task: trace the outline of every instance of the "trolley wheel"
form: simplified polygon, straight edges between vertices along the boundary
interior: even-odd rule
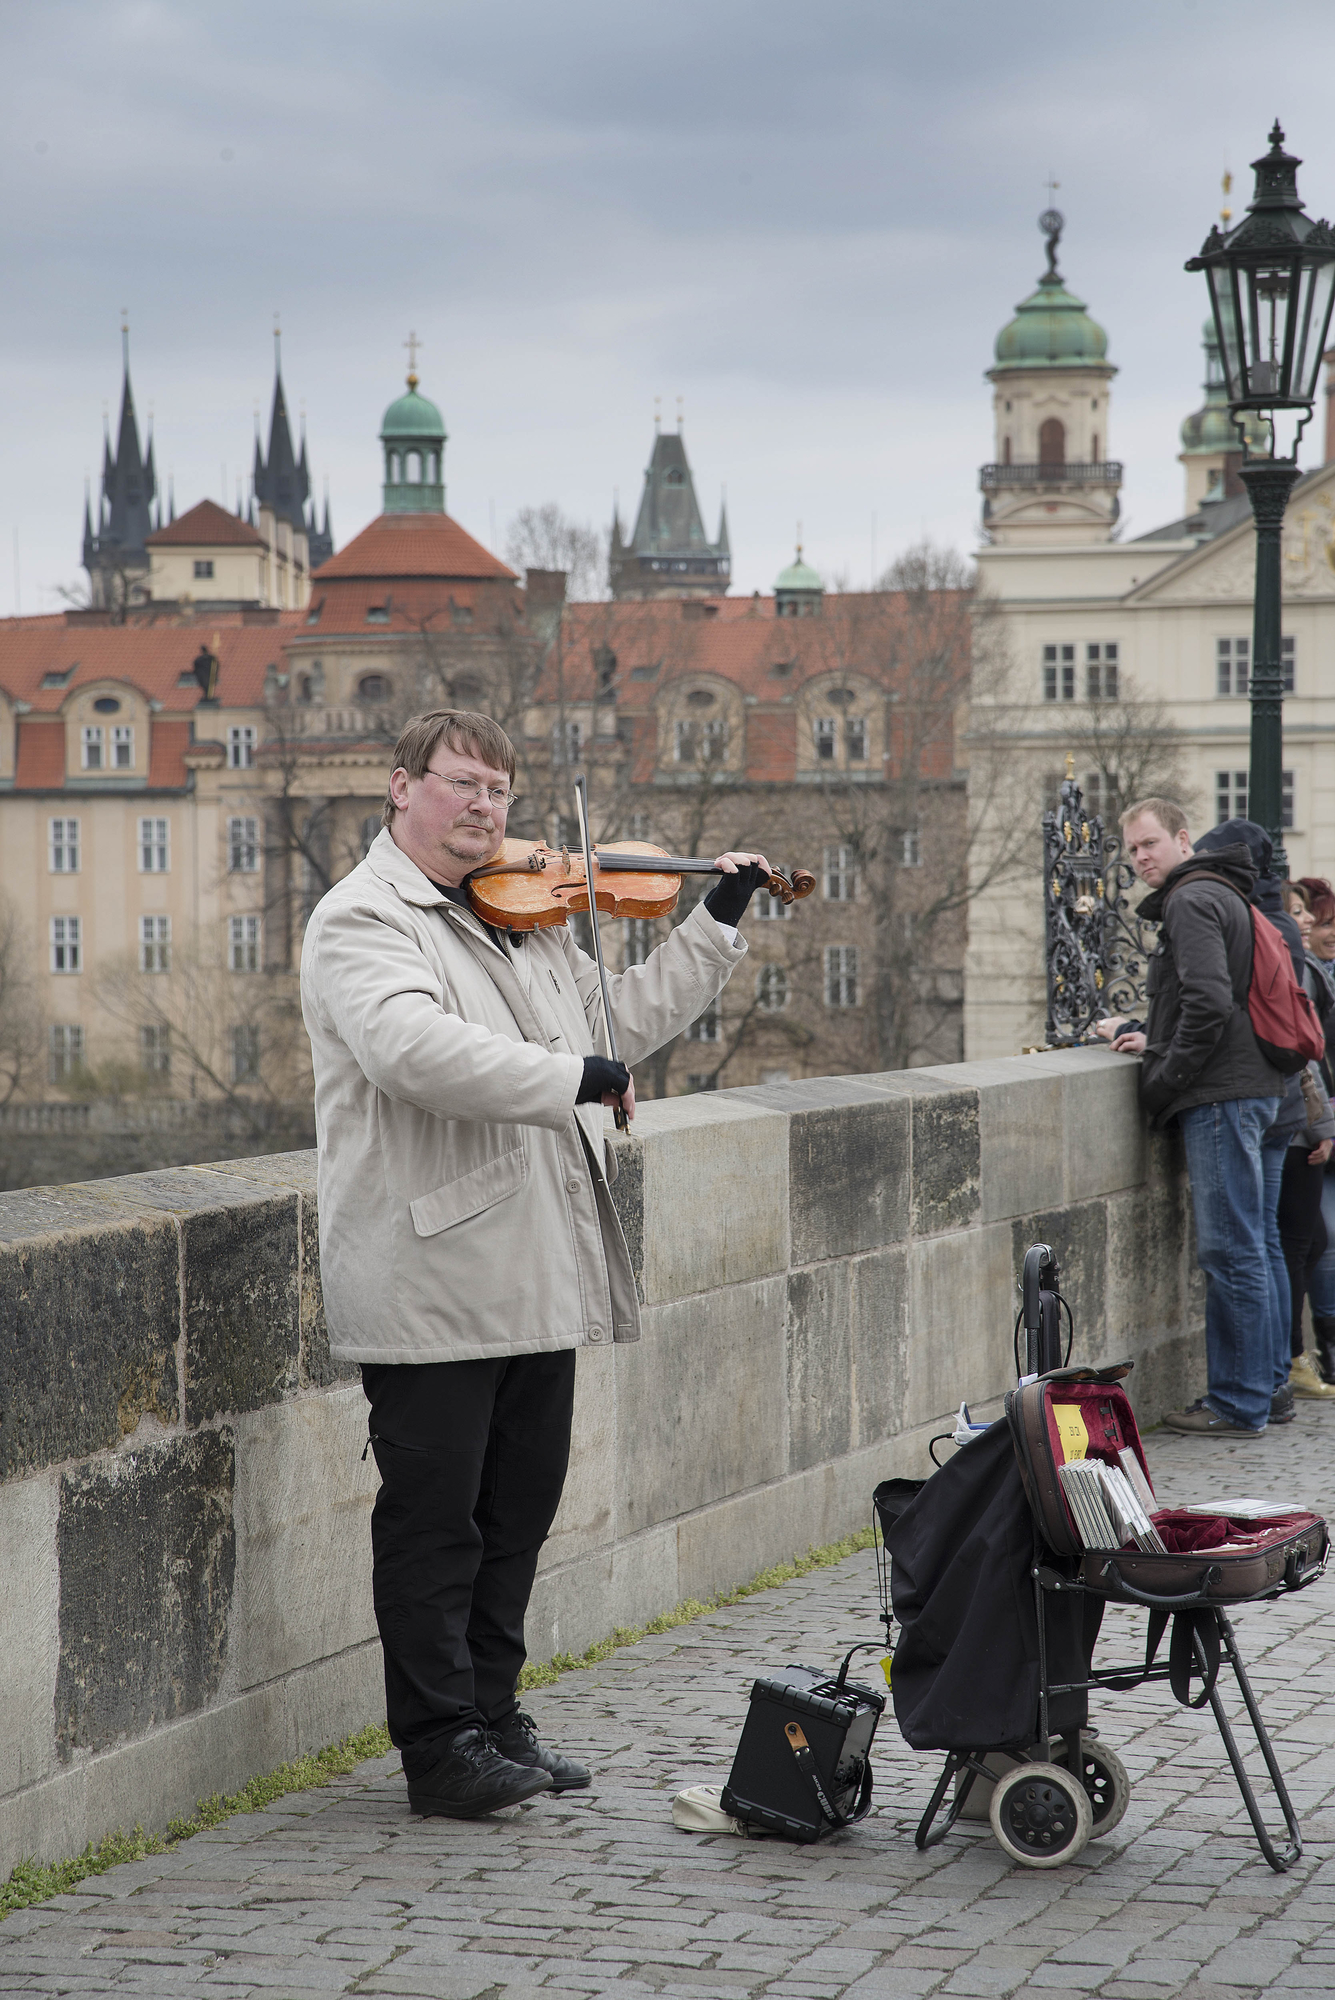
[[[1130,1779],[1125,1767],[1118,1755],[1100,1740],[1081,1731],[1081,1777],[1091,1805],[1093,1822],[1090,1838],[1097,1839],[1109,1834],[1120,1822],[1128,1807],[1130,1796]]]
[[[1079,1854],[1091,1837],[1093,1818],[1092,1804],[1083,1784],[1062,1767],[1048,1763],[1029,1763],[1020,1765],[993,1787],[989,1816],[994,1835],[1003,1851],[1013,1860],[1031,1867],[1046,1868],[1058,1866]]]

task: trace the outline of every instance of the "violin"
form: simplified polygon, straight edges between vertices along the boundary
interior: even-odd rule
[[[464,878],[471,908],[483,921],[497,928],[523,932],[565,924],[569,915],[590,910],[587,863],[583,851],[507,838],[495,859]],[[677,857],[645,841],[622,841],[614,847],[592,846],[595,911],[618,917],[651,918],[666,915],[676,907],[684,874],[723,874],[713,861],[695,857]],[[763,886],[786,905],[812,894],[817,880],[810,871],[798,869],[789,878],[775,871]]]

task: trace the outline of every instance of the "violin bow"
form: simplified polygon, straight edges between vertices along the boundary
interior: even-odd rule
[[[582,774],[573,780],[589,894],[589,911],[602,1004],[605,1038],[609,1060],[620,1062],[610,1004],[594,888],[594,859],[588,819],[586,781]],[[618,1131],[628,1132],[629,1122],[622,1099],[618,1097],[614,1110],[614,1119]]]

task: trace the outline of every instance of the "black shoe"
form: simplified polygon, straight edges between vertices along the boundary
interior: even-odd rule
[[[491,1735],[475,1727],[454,1738],[436,1763],[423,1777],[408,1783],[410,1809],[418,1815],[463,1818],[477,1817],[514,1805],[554,1787],[549,1770],[537,1767],[531,1759],[522,1767],[499,1752]]]
[[[1335,1384],[1335,1318],[1313,1314],[1313,1323],[1315,1342],[1320,1362],[1320,1372],[1323,1380],[1329,1384]]]
[[[1275,1392],[1271,1401],[1269,1417],[1269,1423],[1282,1425],[1294,1422],[1296,1412],[1294,1391],[1286,1385]]]
[[[522,1710],[515,1710],[507,1720],[491,1732],[491,1740],[503,1757],[512,1763],[549,1774],[553,1791],[558,1792],[585,1786],[591,1782],[591,1773],[585,1766],[541,1746],[533,1719]]]

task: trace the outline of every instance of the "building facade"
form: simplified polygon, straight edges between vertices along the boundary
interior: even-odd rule
[[[987,644],[1004,652],[1004,668],[976,687],[971,728],[1010,748],[1016,771],[1026,773],[1028,866],[979,888],[971,907],[965,982],[965,1047],[970,1060],[1012,1053],[1042,1039],[1046,1007],[1039,818],[1071,756],[1090,808],[1112,819],[1130,796],[1173,787],[1187,805],[1194,831],[1246,812],[1255,537],[1249,504],[1236,476],[1241,444],[1227,418],[1212,333],[1206,330],[1204,404],[1181,425],[1185,512],[1175,521],[1127,541],[1116,540],[1088,496],[1049,486],[1034,421],[1014,433],[1008,494],[1034,495],[1026,514],[1001,512],[996,482],[1006,464],[983,468],[985,544],[977,556]],[[1335,678],[1335,463],[1309,471],[1293,492],[1284,532],[1285,836],[1293,875],[1335,871]],[[1026,356],[1034,416],[1071,384],[1081,384],[1081,422],[1099,421],[1098,450],[1107,451],[1110,395],[1105,336],[1093,327],[1051,364],[1030,350]],[[1014,321],[999,337],[992,379],[1007,382],[1021,336]],[[1046,365],[1055,385],[1042,401]],[[1084,448],[1096,460],[1092,432]]]

